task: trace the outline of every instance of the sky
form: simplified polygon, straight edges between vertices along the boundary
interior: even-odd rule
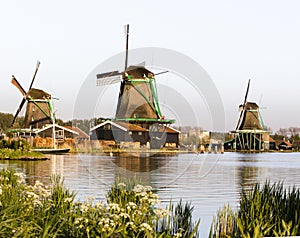
[[[293,126],[300,127],[300,102],[298,98],[300,86],[300,46],[300,2],[295,0],[283,1],[274,0],[258,1],[219,0],[205,1],[134,1],[100,1],[96,0],[80,1],[37,1],[33,0],[21,1],[2,1],[0,9],[0,30],[1,34],[0,49],[0,112],[15,113],[22,98],[20,92],[9,82],[13,74],[24,88],[28,88],[38,59],[41,63],[34,86],[43,89],[59,99],[55,104],[58,117],[64,120],[73,119],[76,99],[84,83],[99,64],[124,51],[125,43],[123,26],[130,23],[130,49],[137,49],[145,47],[155,47],[176,51],[197,62],[209,76],[219,93],[224,111],[224,130],[231,130],[235,128],[238,118],[238,105],[243,102],[248,79],[251,79],[248,101],[257,102],[262,108],[261,112],[265,125],[271,128],[274,132],[281,128]],[[195,109],[196,118],[205,118],[196,124],[207,130],[213,129],[208,115],[210,111],[206,104],[206,109]],[[167,116],[176,116],[176,112],[168,112],[168,100],[176,101],[164,86],[164,91],[159,92],[159,100],[164,103]],[[175,91],[174,95],[180,94],[189,103],[193,97],[189,95],[188,86],[184,81],[181,86],[182,91]],[[165,84],[172,84],[172,77],[178,77],[173,73],[164,76]],[[194,124],[185,118],[181,125]],[[110,101],[114,106],[117,100],[112,97]],[[191,107],[197,107],[197,98],[194,103]],[[198,105],[205,104],[205,100]]]

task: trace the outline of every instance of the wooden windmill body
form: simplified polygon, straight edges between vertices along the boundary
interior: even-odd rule
[[[165,142],[165,131],[167,126],[176,122],[173,120],[165,119],[162,115],[159,104],[158,99],[156,84],[155,74],[143,66],[127,66],[128,58],[128,39],[129,27],[127,24],[126,29],[126,49],[125,70],[122,72],[114,71],[97,75],[97,84],[98,86],[116,83],[120,83],[120,88],[115,118],[109,119],[115,123],[127,123],[132,124],[135,128],[140,127],[140,133],[144,133],[145,129],[148,134],[142,137],[148,139],[139,141],[143,144],[145,140],[150,143],[151,148],[161,148]]]
[[[26,96],[27,102],[28,100],[26,110],[24,121],[24,128],[39,129],[44,127],[45,125],[53,123],[55,119],[53,118],[51,109],[52,109],[51,101],[52,99],[51,95],[44,91],[39,89],[31,88],[28,92]]]

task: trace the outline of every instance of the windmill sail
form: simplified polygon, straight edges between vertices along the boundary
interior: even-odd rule
[[[250,79],[249,79],[246,92],[243,104],[241,105],[240,106],[241,111],[240,114],[236,128],[237,130],[240,124],[241,119],[245,111],[245,104],[246,106],[249,91],[250,83]]]
[[[13,75],[11,83],[18,88],[24,97],[23,98],[19,106],[15,115],[11,124],[12,127],[14,124],[18,115],[21,111],[24,105],[26,100],[25,97],[26,93],[22,86],[19,83]],[[40,63],[38,60],[37,63],[35,71],[29,87],[28,92],[32,87],[33,83],[36,77],[40,64]]]
[[[118,71],[114,71],[105,73],[99,74],[97,74],[97,77],[96,86],[101,86],[108,85],[116,83],[120,83],[122,80],[122,73],[121,73]]]

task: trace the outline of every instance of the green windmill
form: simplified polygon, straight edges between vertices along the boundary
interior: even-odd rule
[[[137,125],[148,130],[149,132],[149,141],[151,145],[151,148],[160,148],[165,140],[165,130],[168,125],[175,123],[175,120],[171,119],[165,119],[161,111],[159,103],[156,82],[155,75],[161,74],[167,71],[155,74],[143,66],[140,65],[136,66],[128,66],[128,47],[129,25],[126,25],[126,48],[125,69],[123,72],[115,71],[99,74],[97,74],[97,86],[107,85],[109,84],[120,83],[120,87],[116,112],[115,117],[112,121],[121,122],[125,122],[131,124]]]

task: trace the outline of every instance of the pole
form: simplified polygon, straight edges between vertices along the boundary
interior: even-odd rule
[[[129,24],[128,24],[126,25],[125,26],[126,41],[126,49],[125,64],[125,71],[126,71],[128,63],[128,46],[129,32]]]

